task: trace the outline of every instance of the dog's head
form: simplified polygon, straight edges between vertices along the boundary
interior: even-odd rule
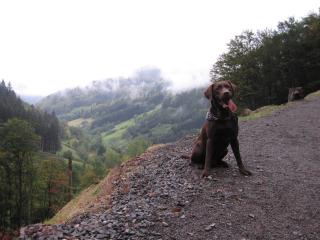
[[[303,98],[303,88],[301,87],[297,87],[295,88],[294,89],[293,94],[294,100]]]
[[[289,101],[293,101],[301,99],[304,97],[304,92],[302,87],[295,87],[293,88],[289,88],[288,102]]]
[[[204,93],[205,97],[210,100],[210,101],[215,100],[225,109],[229,108],[232,112],[236,112],[237,108],[237,107],[232,100],[233,95],[234,97],[235,85],[230,82],[231,81],[225,80],[227,81],[218,81],[212,84],[208,87]]]

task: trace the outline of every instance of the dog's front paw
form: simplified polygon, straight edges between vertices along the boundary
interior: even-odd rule
[[[239,168],[240,173],[246,176],[249,176],[253,174],[248,170],[247,170],[244,168]]]
[[[229,168],[229,166],[227,162],[220,160],[222,161],[218,161],[216,165],[217,167],[228,168]]]
[[[208,177],[209,175],[208,171],[206,170],[205,169],[202,173],[202,178]]]

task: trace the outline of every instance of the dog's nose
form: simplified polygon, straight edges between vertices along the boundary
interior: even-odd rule
[[[225,91],[223,95],[226,97],[230,96],[230,92],[226,91],[226,93]]]

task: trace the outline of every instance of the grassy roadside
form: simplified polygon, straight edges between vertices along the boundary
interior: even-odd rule
[[[304,99],[308,101],[313,99],[316,98],[320,97],[320,90],[317,91],[312,93],[311,93],[304,98]]]
[[[252,112],[250,115],[246,116],[240,116],[239,119],[241,121],[253,120],[259,118],[267,116],[271,114],[276,111],[283,109],[287,106],[283,104],[281,105],[270,105],[259,108]]]
[[[294,104],[294,102],[289,102],[289,103],[278,105],[270,105],[259,108],[254,111],[248,116],[239,117],[240,122],[241,121],[252,120],[270,115],[276,111],[281,110]],[[304,100],[309,101],[316,98],[320,97],[320,90],[317,91],[312,93],[311,93],[306,96],[305,96]]]
[[[86,211],[90,205],[90,203],[96,200],[97,196],[96,196],[99,191],[99,185],[92,185],[87,188],[87,189],[83,190],[80,194],[69,202],[52,218],[44,222],[46,224],[59,224],[64,222],[70,219],[76,215],[86,212]]]

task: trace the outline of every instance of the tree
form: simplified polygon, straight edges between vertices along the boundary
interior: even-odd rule
[[[12,88],[10,83],[6,84],[3,79],[0,83],[0,229],[14,229],[24,224],[28,224],[37,221],[41,221],[45,218],[52,216],[53,213],[64,204],[66,197],[65,192],[67,188],[64,182],[67,177],[63,160],[57,159],[54,155],[46,154],[41,154],[38,150],[40,149],[44,151],[55,152],[60,148],[60,140],[61,132],[60,124],[54,112],[49,114],[25,103],[16,95]]]
[[[39,156],[39,160],[37,163],[37,192],[35,198],[35,202],[39,206],[35,210],[33,214],[35,216],[35,220],[38,222],[51,217],[65,204],[68,199],[69,195],[69,181],[68,176],[66,172],[67,167],[65,163],[62,159],[57,159],[55,155],[43,153]]]
[[[38,109],[34,107],[22,102],[20,98],[16,95],[12,88],[10,83],[6,84],[3,79],[0,85],[0,123],[5,122],[9,119],[14,117],[26,120],[28,122],[34,127],[36,134],[41,136],[41,151],[51,152],[55,153],[60,147],[60,137],[61,133],[59,121],[54,112],[49,114]]]
[[[72,199],[73,193],[72,175],[72,165],[73,155],[71,151],[69,150],[63,153],[63,157],[68,159],[68,169],[69,185],[69,202]]]
[[[213,66],[210,72],[213,81],[224,79],[232,80],[238,87],[240,97],[238,99],[241,105],[252,108],[256,108],[268,104],[279,104],[287,101],[288,89],[292,87],[303,87],[307,93],[320,89],[320,14],[313,13],[299,21],[292,18],[278,24],[278,29],[273,31],[269,30],[262,31],[255,33],[246,31],[232,39],[228,45],[228,51],[220,56],[218,60]]]
[[[129,143],[127,151],[127,155],[130,157],[135,157],[143,153],[151,144],[150,142],[142,138],[136,138],[131,142]]]
[[[33,154],[39,149],[39,136],[36,135],[34,129],[26,121],[14,118],[5,123],[0,133],[2,137],[0,141],[0,150],[4,156],[1,157],[1,167],[6,176],[7,189],[9,198],[8,200],[8,204],[11,208],[8,213],[9,217],[12,217],[17,224],[17,226],[21,226],[25,222],[29,222],[32,205],[32,201],[34,178]]]

